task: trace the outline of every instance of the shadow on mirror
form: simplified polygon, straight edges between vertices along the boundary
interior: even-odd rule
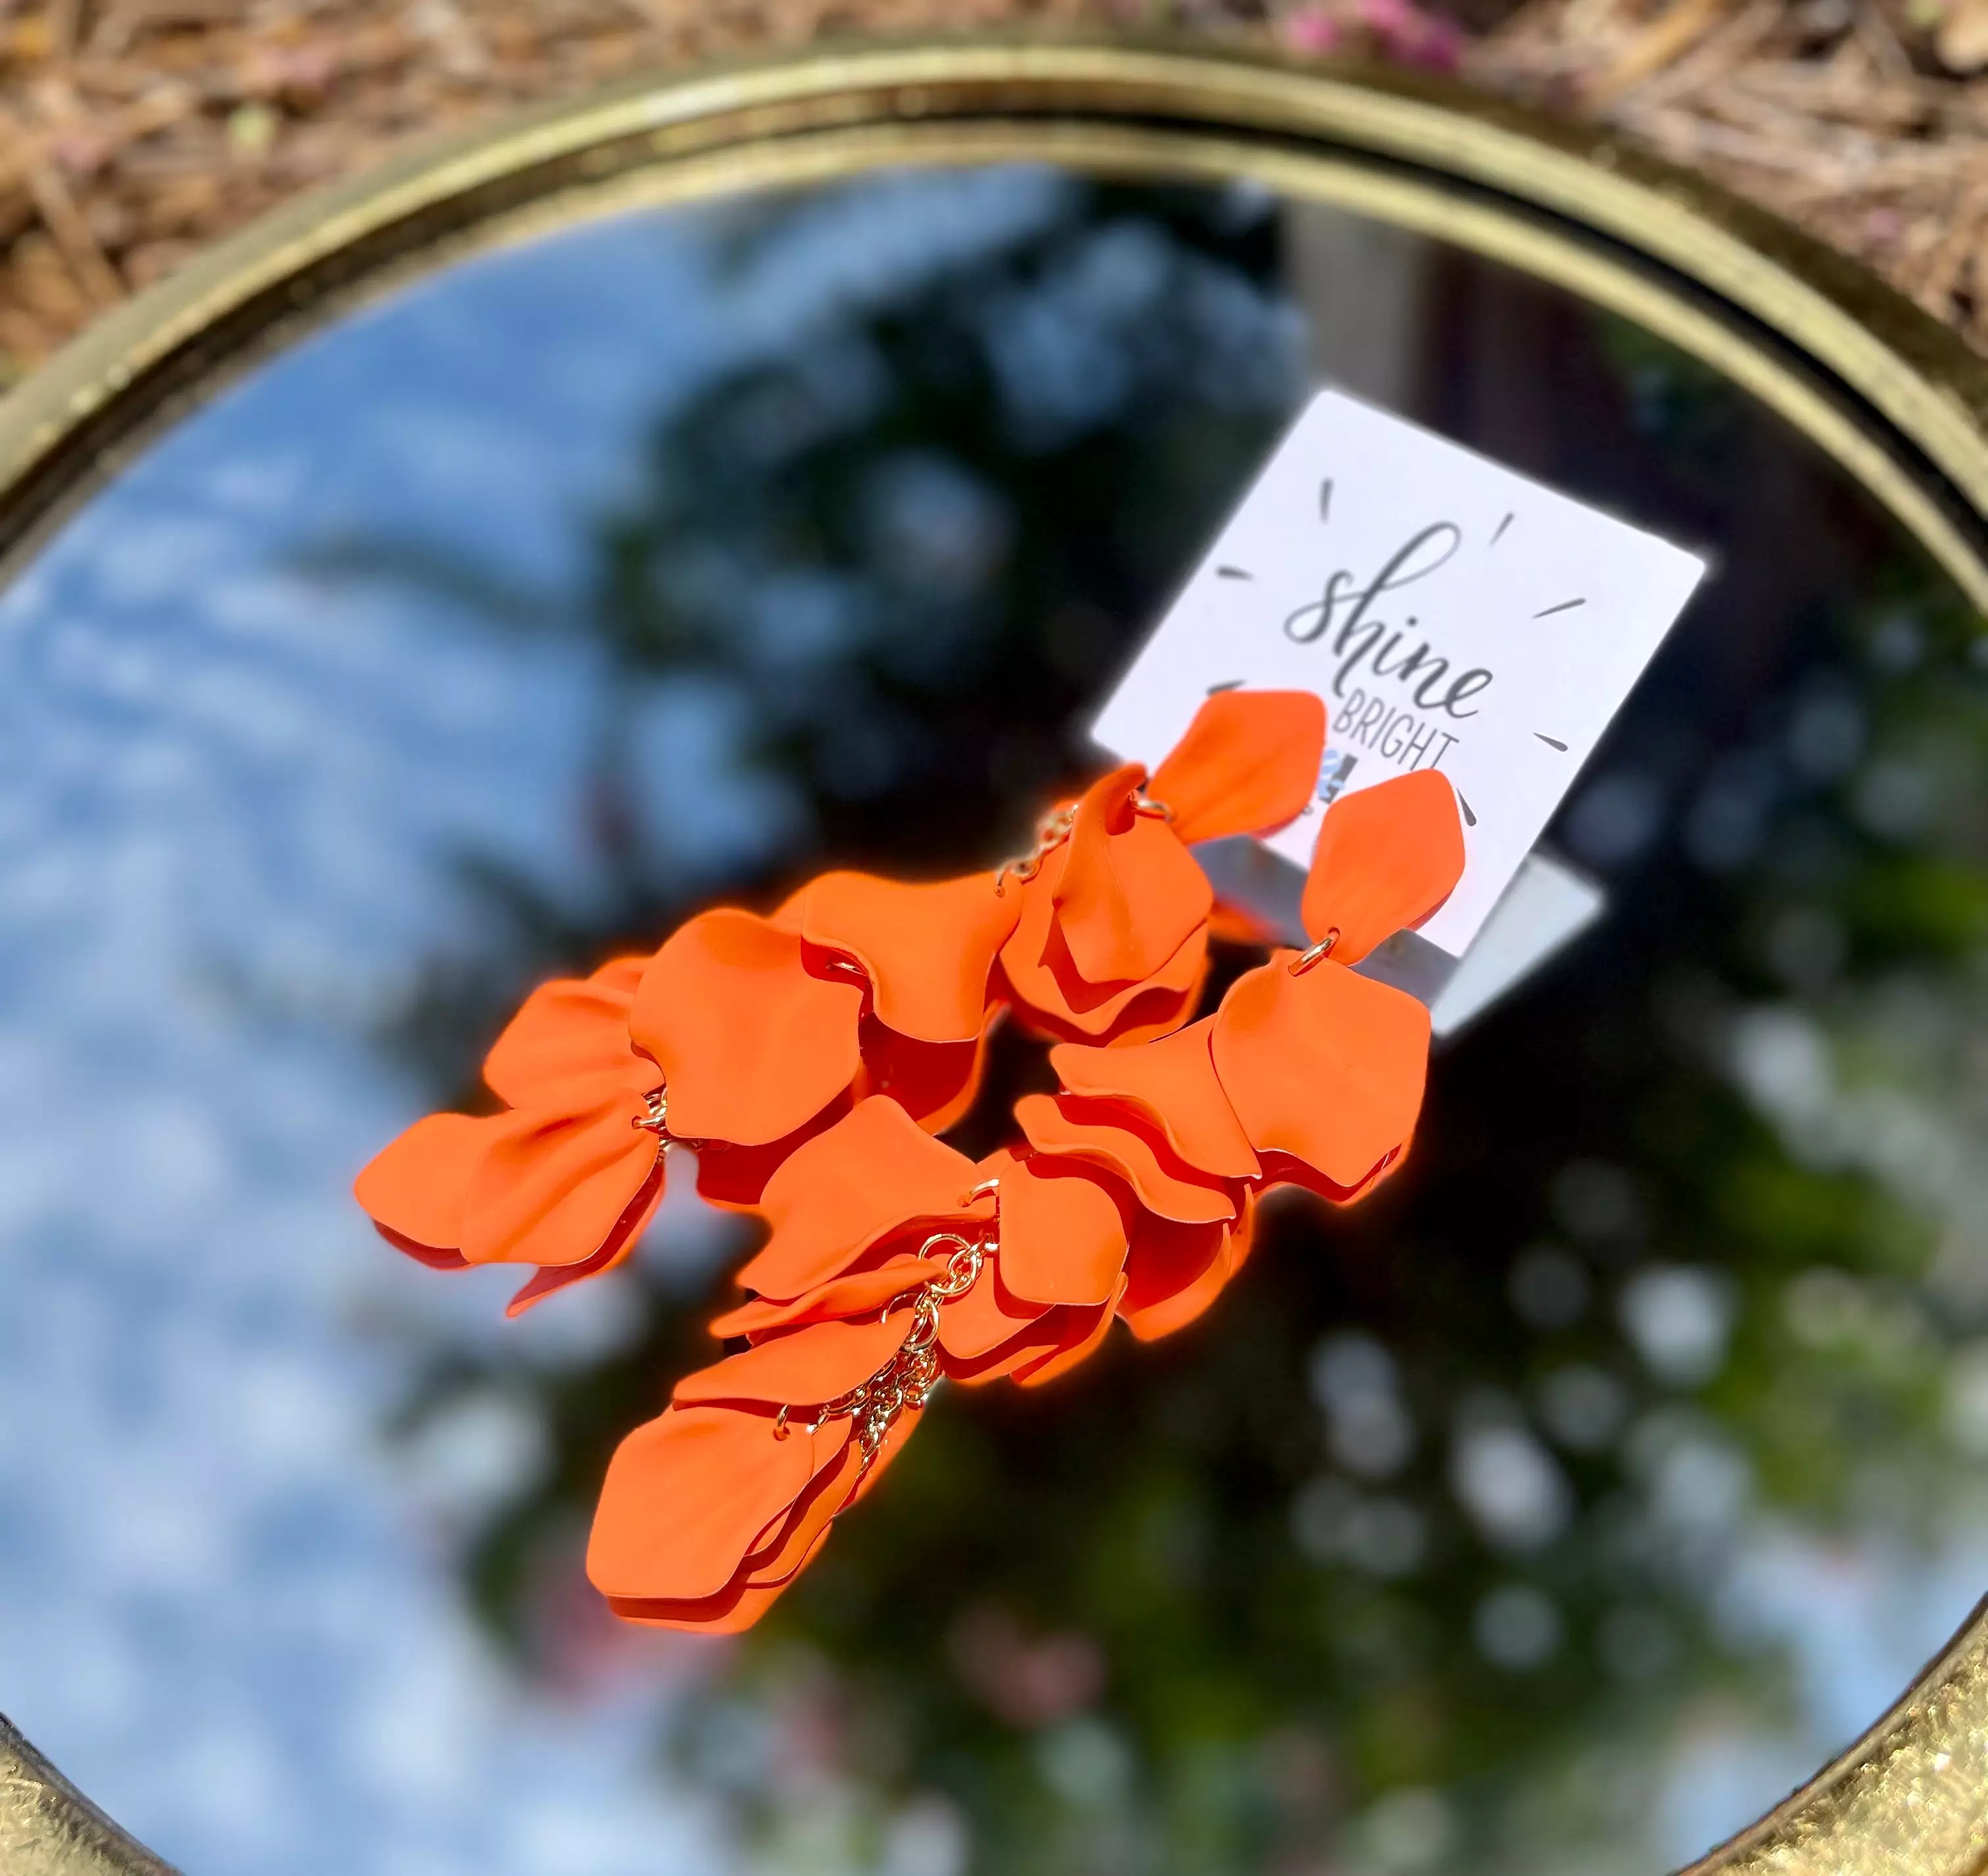
[[[1248,189],[1128,188],[1009,169],[918,174],[600,224],[458,268],[311,340],[194,417],[93,503],[0,602],[0,887],[11,909],[0,1413],[22,1438],[0,1459],[0,1695],[29,1734],[119,1820],[191,1872],[1637,1872],[1679,1863],[1750,1819],[1871,1722],[1988,1584],[1987,670],[1966,607],[1847,475],[1706,370],[1560,293],[1426,240]],[[1553,844],[1607,884],[1606,920],[1439,1059],[1412,1164],[1369,1205],[1279,1212],[1249,1271],[1195,1329],[1035,1394],[945,1396],[911,1455],[757,1631],[732,1644],[618,1628],[583,1583],[579,1555],[607,1453],[708,1350],[698,1326],[750,1239],[674,1190],[635,1266],[505,1323],[505,1272],[438,1278],[377,1244],[346,1194],[353,1170],[415,1112],[470,1099],[482,1050],[532,981],[657,939],[714,898],[765,902],[824,864],[955,872],[1017,848],[1044,796],[1087,769],[1082,725],[1312,384],[1330,379],[1715,559],[1716,570],[1557,820]],[[1002,1106],[1035,1068],[1016,1048],[990,1079]]]

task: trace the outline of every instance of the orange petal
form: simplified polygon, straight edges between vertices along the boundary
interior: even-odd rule
[[[699,1197],[714,1207],[756,1213],[760,1208],[766,1186],[773,1175],[800,1147],[846,1117],[854,1105],[852,1090],[847,1090],[792,1134],[763,1145],[746,1147],[706,1141],[694,1148],[678,1145],[678,1152],[689,1151],[696,1167],[695,1187]]]
[[[414,1247],[445,1251],[460,1249],[470,1189],[499,1120],[441,1112],[427,1116],[403,1132],[363,1169],[354,1182],[354,1196],[383,1232]]]
[[[1017,1297],[1002,1279],[999,1253],[983,1266],[980,1278],[959,1297],[944,1302],[941,1306],[939,1344],[946,1361],[946,1372],[960,1379],[977,1379],[976,1366],[992,1352],[1006,1347],[1050,1313],[1049,1307]]]
[[[1212,887],[1180,838],[1161,816],[1137,812],[1133,800],[1145,770],[1135,764],[1123,766],[1101,778],[1078,800],[1062,864],[1050,888],[1058,930],[1077,975],[1087,984],[1099,985],[1142,982],[1158,972],[1208,916],[1213,903]]]
[[[471,1262],[514,1262],[548,1265],[578,1265],[599,1252],[642,1195],[661,1154],[657,1136],[633,1124],[644,1110],[641,1097],[628,1094],[579,1116],[556,1109],[523,1108],[497,1117],[469,1192],[461,1249]]]
[[[886,1366],[904,1341],[915,1319],[911,1310],[898,1310],[886,1320],[829,1320],[773,1333],[766,1340],[678,1381],[672,1395],[678,1406],[685,1406],[725,1401],[803,1407],[826,1404],[854,1389]]]
[[[1034,877],[1024,883],[1011,878],[1004,883],[1004,893],[1015,896],[1018,908],[1017,925],[999,953],[999,962],[1006,979],[1032,1002],[1060,1009],[1066,999],[1066,989],[1056,977],[1050,955],[1050,938],[1055,925],[1055,891],[1067,860],[1067,847],[1057,847],[1044,857]],[[1065,952],[1058,952],[1073,989],[1080,986]]]
[[[1177,1225],[1148,1215],[1134,1233],[1133,1249],[1128,1256],[1126,1289],[1117,1309],[1135,1336],[1147,1341],[1175,1332],[1198,1318],[1214,1301],[1249,1254],[1253,1227],[1254,1198],[1246,1194],[1240,1216],[1232,1223],[1219,1227]]]
[[[891,1257],[879,1267],[832,1279],[786,1302],[756,1298],[712,1320],[708,1331],[721,1340],[739,1336],[762,1334],[771,1330],[806,1323],[874,1314],[889,1303],[945,1273],[943,1258],[922,1259],[906,1254]]]
[[[1137,1020],[1158,1001],[1172,1010],[1196,995],[1206,962],[1206,929],[1197,927],[1148,980],[1102,986],[1086,981],[1070,958],[1053,903],[1067,864],[1067,846],[1050,853],[1035,878],[1020,888],[1021,914],[1016,931],[1001,954],[1002,968],[1019,1004],[1017,1013],[1036,1029],[1095,1042],[1110,1037]]]
[[[1104,1047],[1063,1045],[1050,1050],[1050,1062],[1066,1089],[1077,1094],[1129,1102],[1161,1131],[1179,1159],[1202,1171],[1231,1178],[1255,1178],[1262,1170],[1215,1072],[1209,1044],[1213,1019],[1207,1019],[1150,1043]]]
[[[603,1085],[645,1092],[657,1086],[661,1077],[654,1064],[635,1054],[627,1027],[634,996],[647,960],[633,956],[611,961],[585,979],[556,979],[540,985],[531,993],[485,1056],[483,1077],[493,1092],[513,1107],[549,1104],[575,1085],[592,1091]],[[567,1100],[591,1103],[585,1093]]]
[[[1218,1252],[1195,1279],[1175,1293],[1141,1310],[1121,1306],[1119,1312],[1135,1337],[1144,1342],[1160,1339],[1188,1327],[1207,1310],[1226,1286],[1232,1273],[1224,1257]]]
[[[822,1428],[821,1438],[841,1435],[842,1446],[832,1462],[820,1470],[771,1537],[758,1546],[741,1567],[743,1577],[756,1588],[775,1587],[792,1580],[818,1551],[834,1519],[848,1506],[864,1469],[861,1445],[850,1421],[844,1418]]]
[[[445,1271],[466,1269],[471,1266],[458,1249],[427,1246],[401,1235],[384,1226],[375,1226],[380,1235],[396,1249],[429,1268]]]
[[[1307,691],[1240,690],[1220,693],[1204,701],[1185,735],[1153,776],[1148,793],[1172,810],[1173,831],[1183,843],[1273,831],[1302,813],[1317,784],[1324,747],[1327,715],[1320,698]]]
[[[1258,1154],[1287,1153],[1339,1187],[1357,1188],[1405,1144],[1412,1131],[1422,1098],[1430,1031],[1428,1012],[1415,998],[1327,960],[1297,977],[1287,967],[1297,954],[1282,951],[1232,985],[1214,1019],[1212,1052],[1217,1072],[1247,1135]]]
[[[1183,1224],[1147,1213],[1137,1220],[1127,1259],[1127,1286],[1118,1309],[1143,1340],[1148,1335],[1141,1324],[1151,1311],[1162,1307],[1199,1282],[1210,1268],[1219,1265],[1229,1225],[1225,1222]]]
[[[997,875],[989,872],[933,884],[907,884],[844,870],[823,875],[803,890],[800,929],[808,942],[851,956],[862,966],[872,985],[875,1016],[900,1035],[928,1043],[965,1043],[979,1038],[984,1027],[988,979],[993,962],[1019,917],[1019,896],[1013,891],[996,894]]]
[[[1002,1175],[999,1202],[1000,1269],[1007,1286],[1020,1300],[1036,1303],[1097,1305],[1113,1296],[1125,1259],[1128,1234],[1118,1201],[1097,1177],[1081,1166],[1040,1157],[1018,1162]]]
[[[712,1597],[725,1589],[745,1557],[806,1489],[817,1470],[840,1452],[841,1435],[791,1428],[785,1439],[776,1437],[773,1415],[724,1408],[672,1408],[624,1438],[610,1460],[593,1522],[586,1565],[592,1583],[610,1597],[682,1600]]]
[[[646,968],[635,997],[629,1024],[631,1039],[661,1066],[668,1084],[670,1131],[675,1137],[722,1141],[748,1146],[769,1143],[800,1127],[849,1086],[858,1068],[857,1025],[864,994],[860,984],[813,976],[805,967],[800,936],[742,910],[721,908],[690,920],[668,941]]]
[[[1337,1183],[1309,1164],[1287,1154],[1273,1151],[1261,1154],[1265,1169],[1263,1189],[1267,1191],[1288,1185],[1310,1192],[1335,1205],[1347,1205],[1364,1198],[1384,1178],[1392,1176],[1405,1162],[1409,1148],[1406,1143],[1399,1149],[1384,1156],[1363,1178],[1351,1185]]]
[[[873,1454],[866,1456],[847,1420],[823,1429],[824,1441],[841,1434],[840,1450],[816,1474],[795,1504],[755,1548],[723,1590],[708,1598],[674,1601],[610,1598],[610,1608],[624,1619],[654,1625],[715,1633],[734,1633],[750,1627],[819,1552],[835,1519],[874,1487],[915,1428],[921,1414],[914,1408],[900,1414]]]
[[[1186,1223],[1226,1219],[1234,1215],[1235,1205],[1224,1185],[1198,1175],[1158,1139],[1144,1133],[1131,1110],[1073,1096],[1024,1095],[1015,1105],[1016,1118],[1037,1151],[1102,1166],[1126,1180],[1142,1205],[1160,1215]]]
[[[863,1059],[869,1077],[866,1092],[891,1097],[928,1133],[941,1133],[957,1123],[972,1107],[979,1094],[986,1066],[987,1039],[1005,1012],[999,1004],[984,1012],[984,1027],[977,1039],[933,1043],[904,1036],[874,1019],[865,1019],[860,1030]]]
[[[1337,930],[1331,958],[1340,965],[1356,964],[1394,932],[1418,925],[1438,910],[1455,887],[1466,863],[1462,825],[1453,786],[1439,770],[1418,770],[1337,799],[1324,815],[1303,895],[1300,912],[1305,929],[1316,941]]]
[[[651,1177],[597,1252],[577,1264],[543,1267],[535,1271],[510,1300],[505,1313],[507,1317],[516,1318],[553,1293],[612,1269],[624,1259],[641,1241],[664,1195],[666,1157],[658,1154]]]
[[[1256,1245],[1259,1200],[1256,1190],[1245,1188],[1237,1218],[1228,1228],[1229,1235],[1224,1252],[1232,1274],[1243,1267]]]
[[[1057,1378],[1095,1354],[1108,1333],[1117,1300],[1124,1288],[1122,1276],[1109,1297],[1093,1309],[1065,1309],[1057,1313],[1057,1344],[1011,1370],[1013,1378],[1023,1387],[1038,1387]]]
[[[1162,987],[1148,990],[1124,1006],[1104,1040],[1107,1046],[1131,1046],[1155,1040],[1184,1026],[1199,1006],[1207,970],[1205,949],[1202,945],[1198,968],[1185,987],[1178,992]]]
[[[1043,1309],[1023,1303],[1007,1290],[1001,1277],[998,1255],[969,1291],[942,1308],[940,1342],[945,1373],[965,1384],[977,1385],[1002,1377],[1027,1377],[1030,1385],[1051,1378],[1095,1350],[1107,1328],[1120,1284],[1105,1303],[1093,1306],[1058,1306]]]
[[[742,1573],[714,1596],[695,1599],[607,1597],[608,1607],[617,1617],[631,1624],[709,1634],[732,1634],[749,1629],[784,1590],[792,1577],[769,1587],[755,1587]]]
[[[860,1103],[844,1120],[797,1149],[767,1183],[761,1205],[773,1228],[767,1243],[739,1273],[740,1283],[767,1296],[788,1300],[847,1271],[857,1258],[889,1232],[917,1219],[956,1219],[965,1210],[960,1202],[976,1181],[972,1161],[921,1131],[894,1100],[874,1096]]]
[[[861,1501],[881,1479],[916,1429],[923,1410],[908,1408],[895,1418],[874,1451],[865,1459],[859,1438],[850,1438],[834,1467],[819,1475],[809,1495],[798,1506],[776,1548],[757,1550],[746,1567],[754,1584],[789,1581],[818,1550],[830,1520]],[[806,1540],[810,1525],[818,1533],[796,1560],[795,1553]]]

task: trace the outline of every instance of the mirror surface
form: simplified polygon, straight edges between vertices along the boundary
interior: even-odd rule
[[[1766,1807],[1871,1722],[1988,1585],[1987,670],[1962,600],[1844,472],[1704,367],[1562,293],[1435,242],[1252,189],[1111,185],[1022,167],[918,173],[607,221],[458,265],[306,342],[187,420],[79,513],[0,601],[0,899],[8,907],[0,1451],[0,1702],[93,1798],[191,1875],[698,1871],[1649,1871],[1688,1859]],[[1439,1056],[1414,1158],[1369,1205],[1276,1213],[1248,1271],[1195,1328],[1152,1347],[1123,1341],[1057,1388],[945,1395],[903,1463],[743,1645],[619,1629],[586,1590],[578,1557],[605,1455],[708,1350],[698,1326],[749,1239],[675,1193],[633,1267],[505,1323],[511,1273],[437,1276],[380,1245],[347,1196],[353,1171],[416,1113],[466,1098],[482,1050],[529,984],[659,937],[715,898],[763,904],[823,864],[958,872],[1016,850],[1043,801],[1091,766],[1082,725],[1301,401],[1330,380],[1698,550],[1717,568],[1555,823],[1552,847],[1606,887],[1604,920]]]

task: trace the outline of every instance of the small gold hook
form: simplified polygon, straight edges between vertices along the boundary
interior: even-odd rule
[[[1330,954],[1341,935],[1339,928],[1333,928],[1317,942],[1292,962],[1289,967],[1290,974],[1295,977],[1304,975]]]
[[[649,1092],[644,1097],[644,1114],[631,1117],[631,1126],[637,1130],[652,1131],[658,1135],[660,1144],[667,1143],[668,1089],[666,1085]]]

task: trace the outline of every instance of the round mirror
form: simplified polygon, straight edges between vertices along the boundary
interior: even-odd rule
[[[1973,515],[1879,414],[1752,319],[1495,203],[1495,188],[1228,147],[1098,161],[1024,126],[965,152],[881,140],[836,162],[661,167],[662,202],[547,191],[508,245],[464,256],[431,230],[421,267],[232,382],[167,409],[144,445],[22,556],[0,602],[0,877],[10,964],[0,1397],[0,1702],[120,1824],[194,1876],[269,1872],[1232,1872],[1656,1871],[1706,1854],[1873,1726],[1988,1586],[1987,678]],[[1370,1203],[1276,1211],[1248,1270],[1192,1328],[1151,1347],[1124,1338],[1055,1387],[944,1394],[915,1446],[759,1628],[722,1641],[620,1627],[584,1583],[580,1553],[607,1454],[695,1366],[752,1229],[675,1192],[631,1265],[506,1322],[506,1273],[437,1276],[380,1245],[349,1196],[354,1170],[414,1115],[468,1097],[483,1050],[530,984],[658,939],[710,902],[765,905],[824,865],[958,873],[1016,850],[1043,803],[1095,766],[1084,726],[1306,397],[1330,382],[1709,558],[1714,570],[1554,822],[1548,843],[1606,894],[1595,925],[1438,1052],[1412,1160]],[[1036,1070],[1018,1043],[992,1076],[1002,1107]]]

